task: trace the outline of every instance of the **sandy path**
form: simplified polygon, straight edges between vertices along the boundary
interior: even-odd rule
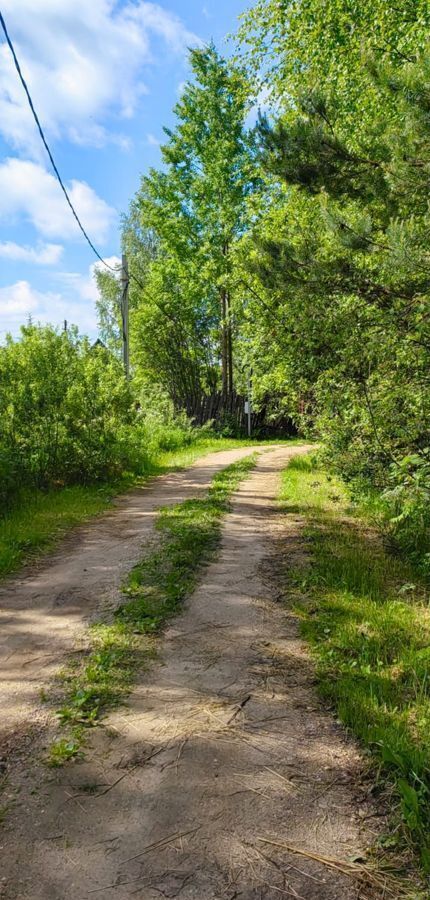
[[[1,693],[0,754],[20,741],[29,724],[43,723],[46,714],[40,704],[40,691],[64,662],[65,654],[72,649],[80,630],[92,615],[117,602],[120,586],[126,574],[142,556],[142,550],[151,538],[157,509],[162,505],[171,505],[198,495],[207,489],[216,472],[227,465],[250,454],[249,448],[208,454],[185,471],[157,478],[147,487],[127,493],[116,502],[112,511],[76,530],[62,542],[57,551],[31,570],[25,570],[20,577],[9,580],[0,586],[0,689]]]
[[[8,900],[83,900],[89,898],[158,900],[162,897],[184,900],[279,900],[280,896],[316,900],[349,900],[368,896],[354,882],[312,861],[262,843],[261,838],[288,843],[342,859],[361,849],[368,839],[358,815],[357,789],[360,761],[356,749],[316,700],[312,671],[297,632],[297,623],[275,601],[275,590],[266,572],[271,553],[283,527],[275,502],[280,468],[297,449],[281,448],[262,455],[254,472],[242,485],[225,522],[221,553],[205,572],[201,584],[164,637],[159,661],[139,681],[128,706],[109,717],[107,729],[95,731],[88,760],[50,775],[43,768],[28,775],[28,781],[39,793],[25,795],[16,806],[3,839],[3,895]],[[285,547],[297,540],[296,522],[289,521]]]

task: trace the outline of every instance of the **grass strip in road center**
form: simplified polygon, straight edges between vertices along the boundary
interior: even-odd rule
[[[131,572],[123,589],[126,600],[117,608],[112,623],[92,625],[88,632],[89,649],[61,675],[64,699],[58,714],[61,725],[67,728],[67,736],[55,742],[50,749],[50,763],[57,766],[80,753],[86,727],[94,725],[107,710],[121,701],[130,690],[135,672],[146,665],[155,653],[154,635],[158,634],[168,619],[176,613],[184,600],[194,589],[201,567],[213,557],[220,540],[222,520],[229,508],[229,498],[256,464],[255,453],[223,469],[215,476],[206,496],[201,499],[191,499],[177,505],[160,509],[156,523],[160,538],[157,547],[144,558]]]

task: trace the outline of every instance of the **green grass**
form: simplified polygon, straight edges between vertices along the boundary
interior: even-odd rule
[[[312,456],[292,460],[283,477],[282,501],[286,512],[299,512],[305,516],[309,556],[292,575],[285,569],[284,578],[290,602],[296,603],[304,635],[311,644],[317,661],[320,688],[326,701],[336,709],[341,720],[364,744],[374,761],[378,776],[390,785],[399,822],[394,832],[398,839],[418,849],[425,872],[430,872],[430,614],[426,587],[411,565],[388,552],[361,512],[352,510],[346,490],[341,483],[316,467]]]
[[[150,477],[186,467],[191,464],[199,457],[209,452],[235,448],[249,445],[249,441],[206,437],[180,450],[160,452],[148,463],[145,476],[138,479],[128,478],[107,484],[84,486],[73,486],[47,492],[39,491],[27,492],[21,496],[19,503],[9,512],[0,518],[0,579],[14,572],[26,562],[53,548],[63,535],[74,526],[102,512],[110,506],[114,497],[133,483],[142,483]]]
[[[43,551],[48,550],[72,527],[85,520],[100,513],[109,506],[113,497],[121,488],[120,483],[100,486],[75,486],[48,492],[36,491],[23,494],[17,507],[0,519],[0,578],[4,577],[17,569],[25,562],[35,557]]]
[[[185,598],[192,592],[202,565],[212,557],[218,545],[222,519],[228,509],[229,497],[256,463],[254,454],[226,468],[215,476],[206,497],[187,501],[172,507],[160,509],[156,524],[160,537],[157,548],[152,551],[132,571],[124,588],[124,601],[117,610],[112,622],[97,624],[90,628],[88,636],[90,648],[82,660],[63,673],[64,700],[58,714],[60,723],[67,728],[67,736],[56,742],[51,748],[49,761],[53,765],[60,765],[79,754],[86,727],[94,725],[109,708],[123,700],[129,691],[136,671],[147,665],[154,653],[154,635],[158,634],[168,619],[176,613]]]
[[[150,473],[152,475],[160,474],[177,469],[181,469],[190,465],[198,458],[208,453],[249,447],[250,449],[254,446],[291,445],[304,443],[302,438],[275,439],[237,439],[207,436],[198,440],[194,443],[178,451],[159,452]]]

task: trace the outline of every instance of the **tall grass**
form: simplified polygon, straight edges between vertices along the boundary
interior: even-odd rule
[[[302,597],[298,607],[304,635],[311,643],[317,662],[321,691],[326,701],[335,707],[340,718],[370,751],[378,771],[394,787],[403,838],[418,848],[425,871],[430,871],[430,619],[428,590],[412,565],[388,552],[377,535],[362,516],[354,515],[344,485],[317,467],[310,457],[292,460],[283,477],[282,499],[285,511],[298,511],[306,517],[305,535],[310,557],[290,576],[286,573],[291,600]]]

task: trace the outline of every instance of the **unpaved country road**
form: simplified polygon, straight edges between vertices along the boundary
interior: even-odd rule
[[[364,848],[369,839],[358,815],[357,791],[360,762],[357,750],[316,700],[312,669],[299,638],[295,618],[276,602],[276,590],[269,575],[273,548],[284,541],[285,553],[299,538],[298,522],[282,520],[276,502],[280,471],[290,456],[304,449],[282,447],[261,455],[256,469],[239,489],[224,524],[222,546],[217,559],[204,571],[200,585],[162,639],[159,660],[139,680],[127,706],[109,716],[106,728],[95,730],[86,760],[53,773],[36,765],[22,781],[23,789],[2,835],[1,896],[11,900],[80,900],[89,898],[158,900],[162,897],[189,900],[276,900],[283,896],[311,900],[346,900],[369,897],[354,881],[310,859],[294,855],[265,841],[284,843],[343,860]],[[174,500],[182,499],[188,486],[206,483],[219,466],[238,456],[218,455],[169,482],[157,491],[156,504],[171,501],[172,485],[178,486]],[[123,524],[135,546],[125,551],[127,536],[123,534],[123,555],[104,558],[100,547],[99,566],[109,565],[103,584],[120,581],[119,560],[133,562],[139,541],[135,534],[144,510],[140,507],[131,526],[124,514]],[[108,529],[107,545],[116,546]],[[90,530],[84,543],[89,554]]]
[[[11,579],[0,586],[0,678],[1,700],[0,733],[0,759],[6,748],[15,746],[15,737],[30,725],[41,724],[46,716],[39,702],[40,693],[64,662],[83,626],[92,615],[118,602],[121,585],[125,576],[142,556],[142,551],[151,539],[157,510],[161,505],[172,505],[197,496],[207,489],[217,471],[251,453],[249,447],[236,450],[213,453],[204,457],[185,470],[158,478],[145,487],[122,495],[110,512],[77,529],[63,541],[57,551],[32,569],[24,571],[21,577]]]

